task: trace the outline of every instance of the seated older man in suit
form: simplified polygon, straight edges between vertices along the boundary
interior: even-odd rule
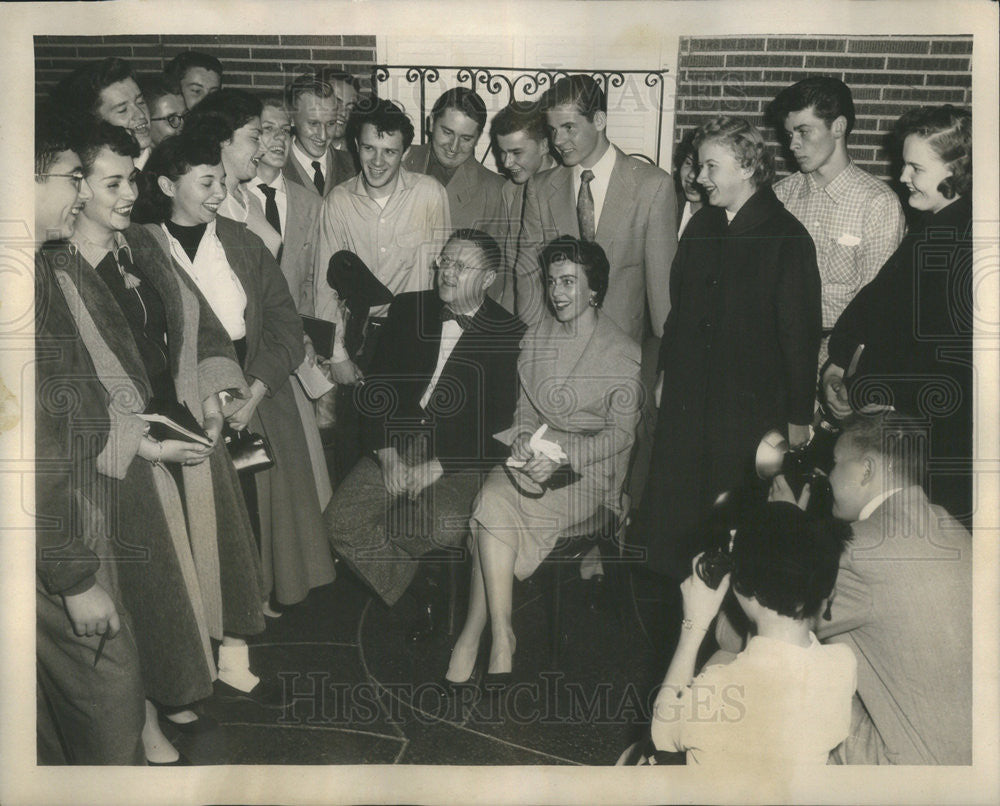
[[[972,536],[947,511],[930,503],[919,483],[925,472],[919,450],[926,445],[926,426],[918,420],[884,413],[866,416],[858,415],[847,423],[833,450],[835,463],[829,477],[833,493],[833,516],[852,523],[853,538],[843,555],[830,608],[814,629],[820,640],[841,642],[853,648],[858,662],[858,683],[850,736],[831,756],[832,762],[853,764],[964,765],[972,764]],[[795,500],[781,476],[773,483],[772,498]]]
[[[503,248],[504,254],[504,272],[491,289],[491,296],[510,310],[515,309],[514,270],[526,186],[530,178],[540,171],[556,167],[557,163],[550,153],[546,121],[536,102],[512,102],[498,113],[492,120],[490,133],[497,160],[507,178],[502,190],[505,215]]]
[[[475,156],[475,149],[486,123],[487,113],[485,103],[479,95],[463,86],[446,91],[433,105],[431,113],[431,143],[412,147],[402,163],[405,169],[434,177],[446,188],[451,214],[451,223],[456,228],[479,228],[491,235],[498,243],[503,244],[505,215],[502,197],[503,178],[478,162]]]
[[[335,91],[334,85],[313,73],[305,73],[296,77],[286,88],[286,106],[291,112],[294,136],[291,152],[292,157],[283,170],[286,179],[306,188],[321,198],[327,197],[336,185],[357,174],[350,152],[330,147],[336,136],[342,137],[346,124],[343,114],[344,105]]]
[[[365,453],[336,491],[324,515],[328,535],[335,551],[389,605],[395,604],[414,578],[419,557],[437,547],[457,547],[468,534],[468,517],[483,476],[502,456],[502,447],[491,436],[510,425],[517,392],[516,365],[523,328],[519,320],[485,295],[500,266],[500,248],[490,236],[478,230],[455,230],[438,258],[436,290],[402,293],[394,299],[372,365],[358,396]]]

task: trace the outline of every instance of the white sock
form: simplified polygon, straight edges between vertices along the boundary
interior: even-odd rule
[[[239,645],[220,645],[219,650],[219,660],[218,665],[219,679],[240,691],[249,692],[260,682],[259,678],[250,671],[249,664],[249,647],[245,644]]]

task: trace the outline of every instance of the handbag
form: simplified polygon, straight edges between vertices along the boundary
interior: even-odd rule
[[[235,431],[227,426],[224,436],[224,442],[237,472],[255,473],[272,468],[275,464],[271,447],[265,436],[248,430]]]

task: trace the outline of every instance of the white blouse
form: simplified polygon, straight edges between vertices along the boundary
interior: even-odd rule
[[[232,340],[243,339],[246,334],[245,311],[247,303],[247,295],[239,279],[230,266],[223,247],[216,234],[216,224],[214,220],[208,224],[198,247],[194,260],[190,260],[182,245],[169,231],[166,225],[161,225],[168,238],[172,257],[184,269],[204,296]]]

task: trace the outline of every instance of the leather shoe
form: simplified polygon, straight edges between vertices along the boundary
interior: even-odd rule
[[[461,698],[463,693],[467,691],[478,691],[482,681],[482,668],[477,662],[468,680],[461,682],[457,682],[442,678],[440,684],[448,698]]]
[[[166,767],[179,766],[192,766],[192,762],[182,753],[179,753],[178,757],[176,760],[169,762],[156,762],[148,760],[146,762],[148,766]]]
[[[236,699],[249,701],[266,708],[282,709],[285,707],[283,687],[274,681],[262,679],[248,692],[235,688],[220,679],[215,679],[213,686],[215,696],[221,699]]]

